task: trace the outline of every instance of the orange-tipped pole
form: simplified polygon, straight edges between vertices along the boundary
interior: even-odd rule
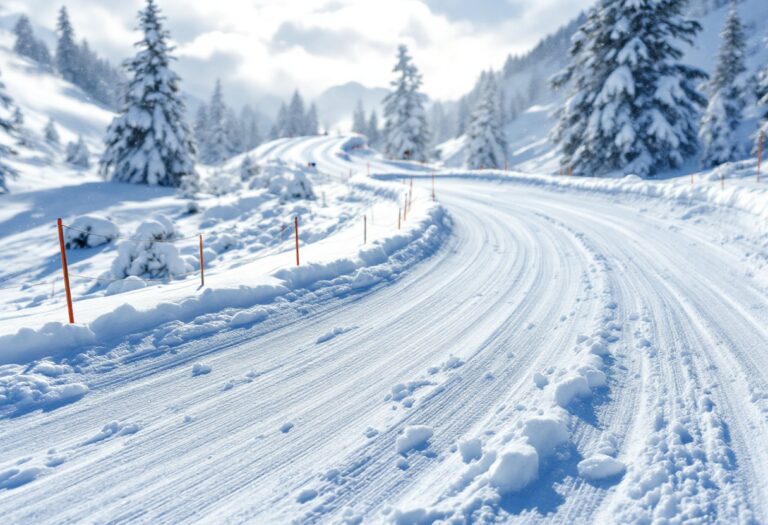
[[[298,220],[298,216],[294,217],[295,240],[296,262],[296,266],[300,266],[299,249],[299,237]]]
[[[364,244],[368,243],[367,242],[367,215],[364,215]]]
[[[73,308],[68,269],[66,251],[66,247],[64,239],[62,219],[58,218],[57,223],[61,257],[62,268],[64,280],[69,322],[71,324],[75,324],[74,317]]]
[[[401,228],[401,210],[402,209],[398,208],[398,218],[397,227],[399,231]]]

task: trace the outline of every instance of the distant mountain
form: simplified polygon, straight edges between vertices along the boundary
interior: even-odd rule
[[[332,87],[327,89],[314,100],[317,105],[322,128],[328,126],[331,131],[341,130],[348,131],[351,126],[353,112],[358,100],[362,101],[368,116],[373,108],[379,113],[379,118],[381,123],[382,112],[381,105],[384,98],[388,94],[388,89],[379,87],[367,87],[357,82],[349,82],[342,85]]]

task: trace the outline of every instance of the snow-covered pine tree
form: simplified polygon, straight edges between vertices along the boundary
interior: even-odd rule
[[[21,15],[14,27],[13,31],[16,37],[13,50],[17,53],[29,58],[48,68],[51,64],[50,53],[45,43],[34,36],[34,32],[29,18],[25,15]]]
[[[168,44],[169,34],[162,24],[163,18],[154,0],[147,0],[145,9],[139,12],[139,25],[144,35],[142,40],[136,44],[139,49],[138,53],[126,66],[132,77],[128,85],[122,110],[109,126],[105,140],[106,148],[101,160],[101,170],[104,175],[110,175],[113,180],[132,183],[178,187],[182,186],[191,187],[197,184],[198,176],[194,167],[195,144],[185,118],[185,107],[179,92],[179,77],[170,69],[171,51]]]
[[[287,109],[285,124],[283,131],[285,137],[295,137],[304,135],[306,131],[306,118],[304,102],[298,90],[296,90],[293,95]]]
[[[194,123],[192,128],[194,137],[201,155],[204,156],[204,152],[208,141],[208,111],[205,104],[201,103],[197,110]]]
[[[259,128],[259,124],[257,116],[254,110],[249,105],[245,105],[241,111],[240,118],[242,125],[244,136],[243,140],[245,151],[249,151],[255,148],[261,144],[262,140]]]
[[[318,111],[315,103],[312,103],[307,113],[306,120],[306,125],[305,134],[310,136],[319,134],[319,128]]]
[[[5,193],[7,189],[6,181],[8,177],[17,173],[3,161],[11,156],[16,154],[15,150],[11,146],[15,138],[17,128],[14,123],[13,118],[14,107],[13,100],[7,92],[5,85],[0,78],[0,193]]]
[[[365,111],[362,100],[358,99],[355,109],[353,113],[353,121],[351,130],[353,133],[366,134],[367,127]]]
[[[221,81],[217,79],[210,103],[207,108],[207,139],[205,143],[201,145],[201,156],[204,161],[211,164],[219,164],[231,155],[232,147],[227,130],[227,124],[226,119],[227,113],[227,109],[223,99],[223,94]]]
[[[44,129],[44,138],[46,142],[54,146],[58,146],[60,143],[60,137],[56,128],[55,121],[50,117]]]
[[[227,107],[225,114],[225,127],[229,148],[227,158],[245,151],[244,138],[244,131],[241,122],[232,108]]]
[[[499,112],[499,98],[497,84],[493,74],[489,73],[484,79],[478,101],[472,113],[467,134],[467,166],[471,169],[482,169],[487,168],[496,169],[501,168],[505,165],[507,144]]]
[[[82,135],[80,135],[77,142],[72,142],[68,143],[65,150],[67,162],[75,166],[86,169],[90,167],[90,152],[85,143]]]
[[[709,84],[709,102],[701,123],[700,136],[703,148],[701,162],[703,167],[710,168],[739,158],[744,151],[735,134],[741,122],[745,103],[743,95],[743,87],[739,82],[740,76],[746,71],[745,60],[746,39],[744,29],[738,14],[736,2],[732,1],[725,25],[721,33],[722,41],[717,57],[715,72]]]
[[[21,128],[24,124],[24,117],[23,113],[20,108],[16,106],[13,112],[13,118],[12,120],[14,125],[17,129]]]
[[[595,175],[617,172],[651,175],[662,169],[679,166],[696,151],[699,113],[706,100],[696,89],[695,84],[707,76],[700,70],[680,63],[680,43],[692,43],[701,25],[682,16],[685,0],[600,0],[573,39],[570,65],[552,82],[556,88],[570,82],[571,93],[559,113],[559,122],[553,132],[553,139],[560,145],[562,166],[571,166],[575,173]]]
[[[376,147],[380,144],[381,138],[381,132],[379,128],[379,122],[378,115],[375,109],[370,112],[370,114],[365,133],[368,138],[368,142],[371,147]]]
[[[763,154],[768,150],[768,64],[758,73],[756,94],[757,104],[760,109],[760,113],[758,126],[758,130],[755,136],[754,147],[754,153],[758,152],[761,136],[763,143]],[[768,40],[765,41],[768,45]]]
[[[421,76],[411,58],[405,45],[400,45],[398,49],[397,62],[393,70],[397,75],[396,79],[391,82],[392,90],[384,99],[386,123],[384,133],[386,154],[392,158],[426,161],[430,155],[428,149],[431,141],[424,108],[425,96],[418,90],[421,86]]]
[[[57,24],[57,31],[59,35],[57,43],[55,59],[57,69],[64,79],[71,82],[75,82],[81,69],[79,50],[75,42],[74,31],[70,21],[66,7],[62,6],[59,13]]]
[[[287,137],[287,129],[288,109],[283,101],[280,106],[274,123],[270,131],[269,138],[272,140]]]
[[[471,112],[470,108],[465,96],[460,99],[457,113],[456,122],[456,132],[455,136],[460,137],[466,133]]]

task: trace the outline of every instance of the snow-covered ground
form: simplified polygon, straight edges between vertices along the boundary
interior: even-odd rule
[[[237,266],[244,249],[212,261],[206,290],[197,290],[196,278],[107,297],[95,291],[74,304],[95,338],[53,354],[5,357],[2,380],[14,386],[6,391],[0,429],[0,511],[12,522],[120,521],[163,522],[362,522],[430,523],[444,518],[461,521],[690,522],[760,522],[768,515],[768,450],[762,445],[768,432],[768,360],[766,353],[768,232],[765,227],[766,191],[750,181],[755,166],[732,166],[724,191],[716,175],[699,173],[693,183],[539,177],[510,173],[437,172],[438,207],[431,203],[431,172],[416,165],[390,165],[367,150],[349,150],[350,138],[315,137],[266,144],[254,156],[317,164],[316,189],[350,207],[348,222],[335,215],[306,247],[307,274],[293,267],[291,246],[276,245],[267,258]],[[3,326],[39,326],[37,314],[64,316],[60,299],[4,317]],[[409,189],[399,179],[414,173],[414,209],[406,230],[396,233],[396,201]],[[374,207],[372,238],[385,253],[366,258],[357,212]],[[259,211],[213,222],[209,230],[230,226],[245,235]],[[276,288],[269,294],[244,298],[238,281]],[[184,235],[205,228],[199,216],[177,221]],[[313,201],[305,214],[321,214],[322,205]]]

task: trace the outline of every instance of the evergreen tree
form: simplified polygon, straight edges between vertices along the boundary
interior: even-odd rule
[[[351,130],[353,133],[366,134],[367,126],[364,106],[363,105],[362,100],[358,99],[353,115],[353,122]]]
[[[489,74],[484,79],[481,93],[477,104],[472,114],[467,136],[468,153],[467,158],[467,164],[470,169],[501,168],[505,165],[507,144],[499,112],[499,98],[497,84],[493,75]]]
[[[227,158],[245,151],[244,140],[244,131],[240,121],[232,108],[226,108],[225,117],[225,127],[229,149],[227,156]]]
[[[81,67],[79,50],[75,42],[74,30],[70,22],[66,7],[62,6],[60,10],[57,25],[57,31],[59,35],[56,51],[56,65],[57,69],[64,79],[71,82],[75,82]]]
[[[79,136],[77,142],[72,142],[68,143],[65,150],[67,162],[75,166],[86,169],[90,167],[90,152],[86,145],[82,136]]]
[[[132,74],[121,113],[111,122],[105,140],[106,148],[101,160],[102,173],[117,181],[143,184],[191,188],[196,185],[197,179],[193,160],[196,150],[192,136],[185,119],[185,107],[179,93],[179,77],[170,69],[171,53],[168,43],[170,35],[162,26],[163,19],[154,0],[147,0],[145,9],[139,13],[140,28],[145,36],[137,43],[138,53],[127,65],[128,71]]]
[[[16,106],[13,112],[13,117],[12,121],[16,129],[20,129],[24,123],[24,116],[20,108]]]
[[[317,108],[315,104],[316,103],[312,103],[306,117],[306,124],[305,135],[319,135],[319,125]]]
[[[703,146],[701,164],[707,168],[738,159],[742,153],[743,148],[739,144],[735,134],[741,122],[745,102],[739,78],[746,70],[745,61],[746,38],[742,24],[739,18],[736,3],[733,1],[721,35],[722,41],[717,57],[716,68],[712,79],[709,84],[710,100],[702,120],[700,135]]]
[[[202,157],[208,141],[208,112],[205,104],[201,103],[196,113],[195,121],[193,125],[193,132],[195,140],[200,150]]]
[[[429,158],[428,146],[430,142],[430,138],[424,106],[424,95],[419,92],[421,85],[421,76],[408,53],[406,45],[399,45],[397,62],[393,70],[397,76],[391,84],[393,89],[385,98],[385,150],[388,156],[395,158],[425,161]]]
[[[762,110],[759,119],[759,129],[755,136],[754,151],[756,154],[759,148],[759,144],[762,135],[763,147],[763,152],[768,151],[768,64],[758,73],[756,95],[758,107]]]
[[[466,133],[471,112],[470,113],[470,108],[466,97],[462,97],[459,103],[456,126],[456,137],[460,137]]]
[[[288,110],[285,103],[281,103],[275,122],[273,126],[270,131],[269,137],[273,140],[275,139],[287,137],[287,128]]]
[[[35,37],[31,23],[29,19],[26,15],[21,15],[14,27],[13,31],[16,37],[14,47],[14,51],[21,55],[29,58],[48,68],[51,64],[50,53],[45,43]]]
[[[369,145],[373,147],[377,147],[380,143],[381,139],[381,132],[379,128],[379,122],[377,113],[375,109],[371,111],[371,112],[366,129],[366,136],[368,137],[368,141]]]
[[[224,102],[221,81],[217,80],[211,100],[207,108],[207,140],[201,146],[203,160],[208,163],[215,164],[220,163],[230,156],[232,149],[232,145],[230,142],[230,137],[227,132],[227,109]]]
[[[571,93],[559,114],[559,122],[552,135],[562,150],[561,164],[581,173],[600,174],[619,171],[649,176],[661,169],[678,166],[697,149],[697,126],[700,108],[706,101],[694,85],[707,76],[702,71],[679,62],[682,55],[677,43],[692,43],[701,25],[682,17],[685,0],[600,0],[573,39],[570,65],[552,82],[556,88],[570,82]]]
[[[259,123],[257,115],[253,109],[248,105],[245,105],[241,111],[240,117],[241,125],[243,132],[243,146],[245,151],[249,151],[259,146],[262,142],[262,138],[259,129]]]
[[[0,79],[0,136],[5,135],[0,141],[0,193],[5,193],[7,190],[6,181],[9,176],[15,175],[16,172],[3,161],[9,157],[16,154],[15,150],[8,145],[15,137],[17,132],[17,128],[14,123],[13,116],[14,105],[11,97],[6,90],[5,84]]]
[[[50,144],[57,147],[60,143],[60,138],[53,119],[50,117],[44,129],[44,137],[46,141]]]
[[[297,89],[292,97],[287,110],[283,132],[285,137],[294,137],[301,136],[306,134],[306,118],[303,99]]]

